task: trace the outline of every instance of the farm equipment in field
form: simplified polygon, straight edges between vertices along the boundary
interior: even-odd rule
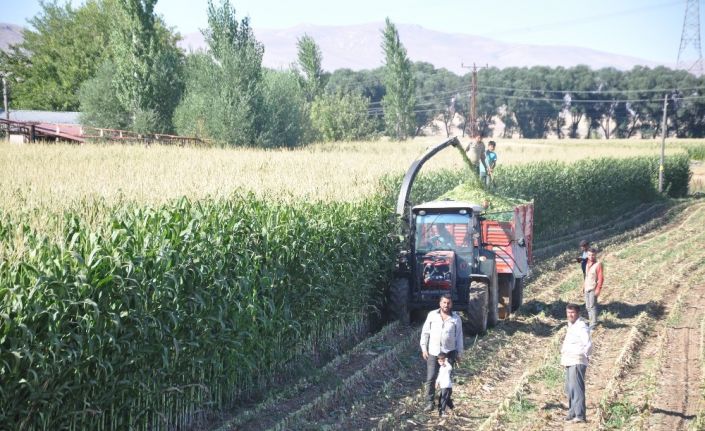
[[[396,262],[393,281],[389,291],[388,304],[392,318],[408,323],[411,311],[437,308],[441,295],[450,294],[453,300],[454,308],[465,312],[470,333],[476,334],[485,332],[488,326],[492,326],[518,309],[523,300],[524,278],[528,275],[531,256],[533,217],[533,203],[518,204],[513,210],[503,214],[508,221],[492,220],[483,206],[472,202],[449,200],[439,200],[412,206],[408,200],[414,180],[423,164],[443,149],[452,146],[461,149],[459,139],[453,138],[431,148],[412,164],[405,175],[398,198],[396,211],[402,222],[402,248]]]

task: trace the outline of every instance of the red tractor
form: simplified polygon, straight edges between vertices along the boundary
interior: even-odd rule
[[[457,138],[453,138],[430,149],[412,164],[404,177],[397,205],[397,213],[403,221],[404,233],[404,246],[397,260],[394,280],[390,289],[388,301],[392,317],[408,324],[411,311],[436,309],[442,295],[451,294],[455,310],[465,311],[469,332],[475,334],[484,333],[488,326],[494,326],[500,318],[506,318],[521,305],[523,298],[523,280],[528,275],[531,252],[533,217],[533,203],[520,204],[504,215],[508,221],[491,220],[484,207],[472,202],[441,200],[410,206],[408,200],[413,182],[423,164],[441,150],[449,146],[461,147]]]

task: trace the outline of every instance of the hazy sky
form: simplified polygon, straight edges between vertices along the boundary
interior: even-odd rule
[[[576,46],[663,62],[675,62],[677,58],[687,0],[412,0],[291,0],[287,1],[257,0],[232,0],[238,19],[249,15],[253,27],[273,29],[293,27],[299,24],[338,25],[382,22],[387,15],[395,23],[417,24],[429,29],[482,36],[503,41],[545,45],[561,45]],[[207,25],[207,0],[159,0],[156,9],[166,22],[183,34],[197,31]],[[39,0],[0,0],[0,22],[26,25],[27,20],[40,11]],[[82,4],[82,0],[71,0],[74,5]]]

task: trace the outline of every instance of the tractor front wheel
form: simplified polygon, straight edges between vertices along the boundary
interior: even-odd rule
[[[409,296],[409,282],[407,278],[396,278],[392,283],[390,290],[389,306],[390,316],[392,320],[398,320],[401,324],[408,325],[410,322],[410,315],[408,306]]]
[[[472,281],[470,287],[467,310],[467,326],[471,335],[483,334],[487,331],[488,315],[488,307],[489,287],[487,282]]]

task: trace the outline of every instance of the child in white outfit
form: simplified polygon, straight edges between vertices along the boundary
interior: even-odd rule
[[[440,390],[438,405],[439,405],[439,416],[444,417],[446,407],[453,409],[454,407],[451,397],[452,393],[452,379],[451,375],[453,367],[447,359],[445,353],[440,353],[437,358],[439,366],[438,376],[436,380],[436,388]]]

